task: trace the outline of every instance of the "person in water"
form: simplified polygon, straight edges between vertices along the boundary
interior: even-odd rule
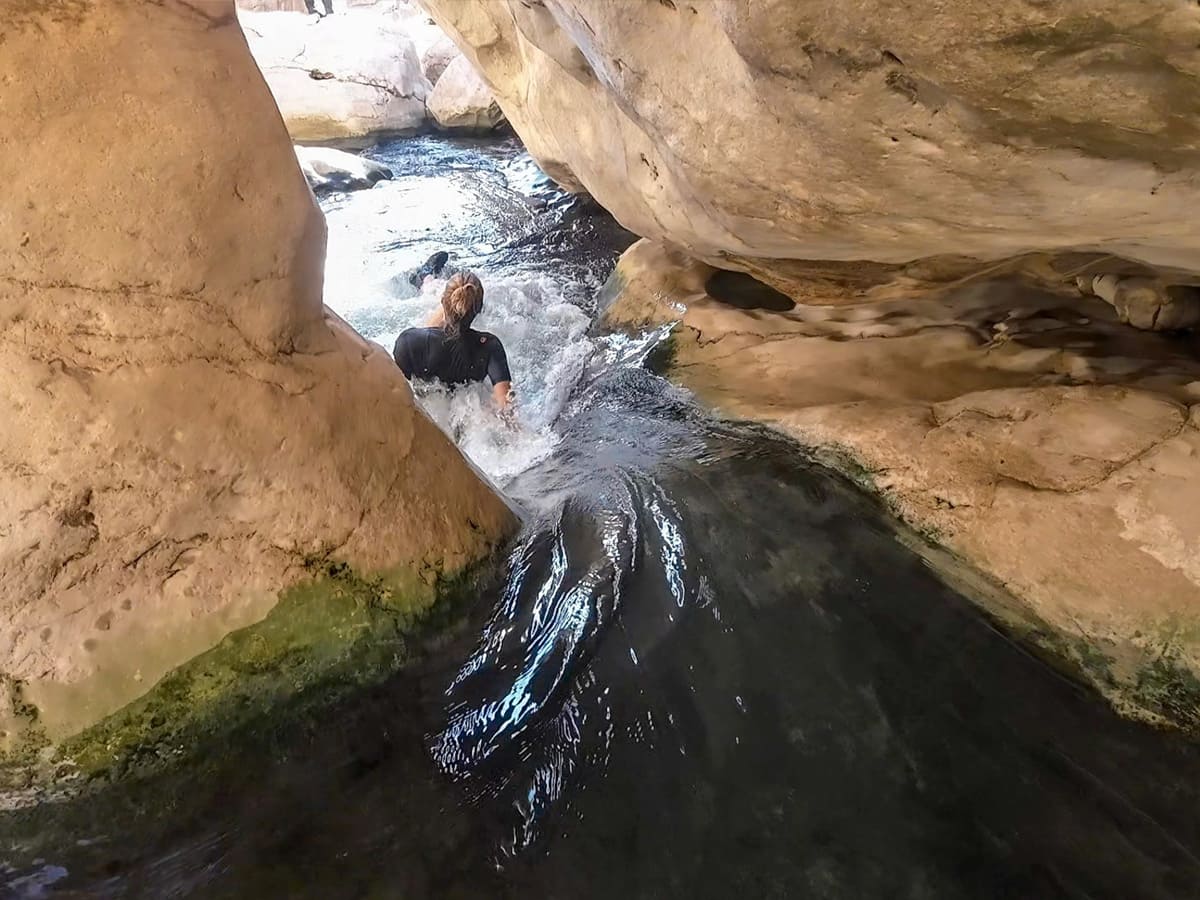
[[[448,385],[457,385],[489,379],[493,387],[493,395],[502,413],[508,413],[512,402],[511,376],[503,344],[494,334],[473,330],[470,325],[482,310],[484,291],[479,278],[471,272],[458,272],[450,278],[443,293],[440,306],[426,327],[406,329],[397,339],[393,353],[396,363],[407,378],[434,379]]]

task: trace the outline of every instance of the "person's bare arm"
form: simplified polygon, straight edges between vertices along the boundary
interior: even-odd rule
[[[512,386],[512,378],[503,346],[495,336],[487,336],[486,340],[490,342],[490,357],[488,365],[488,377],[493,385],[493,396],[497,405],[500,415],[511,422],[515,397]]]
[[[503,381],[493,385],[493,396],[499,410],[502,414],[506,414],[510,412],[512,407],[513,397],[512,387],[510,381]]]

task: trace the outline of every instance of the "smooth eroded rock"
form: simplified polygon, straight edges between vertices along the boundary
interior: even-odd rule
[[[585,189],[634,232],[673,244],[720,268],[744,269],[789,293],[807,281],[788,272],[788,260],[864,260],[895,265],[934,255],[993,260],[1030,252],[1082,248],[1200,273],[1200,244],[1194,212],[1200,204],[1200,6],[1165,0],[1000,4],[971,0],[952,4],[865,0],[678,0],[624,4],[605,0],[422,0],[485,75],[509,121],[545,169],[566,186]]]
[[[421,63],[423,72],[430,83],[435,87],[441,76],[449,65],[458,57],[462,55],[460,49],[444,34],[424,49],[421,55]]]
[[[1158,279],[1143,277],[1122,277],[1116,273],[1076,279],[1084,293],[1094,294],[1112,304],[1121,321],[1143,330],[1169,331],[1189,328],[1200,322],[1200,289],[1187,285],[1169,285]]]
[[[408,28],[408,19],[388,6],[338,9],[333,16],[317,19],[293,12],[241,12],[239,16],[248,42],[295,142],[364,140],[415,132],[425,125],[425,100],[430,90]]]
[[[168,3],[105,3],[84,5],[71,15],[32,11],[10,20],[0,50],[5,112],[0,132],[0,171],[8,199],[0,224],[0,415],[13,426],[0,429],[0,757],[20,749],[31,728],[50,738],[71,735],[151,689],[165,674],[267,615],[283,590],[310,578],[312,567],[344,563],[360,573],[431,585],[486,556],[514,523],[510,510],[414,403],[407,384],[383,349],[364,340],[321,304],[325,226],[298,166],[289,137],[239,28],[232,2]],[[28,154],[29,135],[37,135],[39,153]]]
[[[702,289],[712,279],[685,258],[643,241],[626,252],[617,268],[623,289],[605,315],[608,323],[658,324],[673,311],[678,322],[663,358],[670,376],[730,417],[760,421],[787,433],[882,497],[897,516],[986,578],[967,589],[991,614],[1097,687],[1126,712],[1200,732],[1200,464],[1200,362],[1187,344],[1160,335],[1130,330],[1102,298],[1082,298],[1032,271],[1001,271],[896,296],[865,296],[852,306],[798,306],[788,311],[741,308]],[[947,574],[961,578],[962,564],[951,559]]]
[[[487,85],[479,75],[471,61],[466,57],[460,54],[446,67],[429,97],[429,110],[439,127],[445,130],[473,132],[484,132],[493,130],[504,121],[504,116]]]
[[[332,148],[316,147],[306,147],[297,145],[294,149],[303,174],[314,192],[349,191],[368,189],[382,180],[389,180],[394,176],[390,169],[367,158]]]

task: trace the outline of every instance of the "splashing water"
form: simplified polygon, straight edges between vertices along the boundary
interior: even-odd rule
[[[515,424],[509,424],[497,416],[489,385],[477,384],[449,387],[435,383],[414,383],[414,391],[428,414],[483,471],[502,482],[549,455],[558,441],[552,428],[595,348],[587,333],[589,319],[578,307],[562,299],[558,288],[548,279],[502,277],[485,285],[485,308],[473,327],[494,333],[503,341],[511,369],[517,398]],[[418,297],[400,302],[405,316],[399,330],[367,336],[390,349],[402,329],[423,325],[438,306],[446,281],[428,278]]]
[[[413,383],[414,391],[424,409],[478,467],[502,484],[549,455],[558,442],[553,427],[596,348],[587,333],[591,317],[580,307],[595,287],[592,269],[564,266],[561,280],[522,270],[520,251],[543,248],[550,239],[546,232],[562,224],[563,194],[550,199],[527,155],[497,158],[495,168],[476,167],[461,173],[473,189],[458,186],[444,176],[409,175],[349,199],[341,196],[325,202],[329,233],[326,269],[326,302],[365,336],[391,351],[398,334],[407,328],[423,326],[438,306],[446,281],[429,277],[418,289],[408,277],[434,250],[445,249],[451,253],[450,267],[475,268],[485,286],[484,309],[473,327],[496,334],[504,345],[512,372],[517,401],[515,422],[509,424],[498,418],[488,384],[451,388],[433,383]],[[405,209],[403,224],[395,222],[395,209]],[[446,145],[424,145],[445,155]]]

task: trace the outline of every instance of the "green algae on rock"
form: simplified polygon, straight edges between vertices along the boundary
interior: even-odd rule
[[[0,755],[0,790],[46,788],[64,779],[101,783],[139,776],[223,752],[223,738],[235,733],[268,737],[273,730],[356,689],[383,681],[413,659],[416,641],[448,627],[491,569],[480,565],[448,579],[432,568],[420,573],[407,568],[367,577],[343,563],[313,558],[308,565],[311,578],[282,592],[278,603],[262,621],[228,634],[219,644],[164,676],[149,692],[98,723],[63,741],[49,754],[46,741],[27,739],[23,745]]]
[[[6,764],[15,765],[15,761],[32,761],[37,759],[37,754],[49,743],[39,722],[37,708],[24,698],[24,682],[0,672],[0,791],[11,785],[5,775]]]

